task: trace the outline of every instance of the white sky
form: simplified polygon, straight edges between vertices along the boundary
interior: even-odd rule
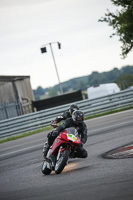
[[[61,51],[58,47],[56,43],[52,45],[57,66],[61,82],[63,82],[73,78],[91,74],[94,71],[102,72],[111,70],[115,67],[120,68],[126,65],[133,65],[133,51],[123,60],[120,55],[121,51],[121,44],[118,37],[109,38],[113,31],[111,27],[109,27],[107,23],[101,23],[97,20],[104,16],[108,9],[114,12],[117,8],[112,5],[110,0],[33,0],[0,0],[0,75],[29,75],[31,78],[32,89],[36,89],[39,85],[44,88],[58,84],[58,81],[51,53],[48,45],[47,48],[47,53],[41,55],[40,47],[47,43],[59,41],[62,46]]]

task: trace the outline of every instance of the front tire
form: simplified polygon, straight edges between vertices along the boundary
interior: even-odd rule
[[[47,167],[47,163],[44,159],[42,166],[42,168],[41,169],[43,174],[45,175],[49,175],[50,174],[52,170]]]
[[[64,151],[63,151],[61,155],[57,161],[55,167],[55,172],[56,174],[60,174],[64,168],[66,164],[69,157],[69,152],[70,151],[66,150]]]

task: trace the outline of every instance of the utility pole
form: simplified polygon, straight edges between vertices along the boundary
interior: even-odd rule
[[[61,43],[57,42],[51,42],[53,43],[49,43],[42,46],[44,47],[41,47],[41,53],[46,53],[47,51],[46,46],[49,45],[50,47],[51,52],[54,64],[57,76],[60,88],[60,91],[62,95],[63,93],[63,92],[60,80],[58,71],[55,59],[52,47],[52,44],[57,43],[58,44],[58,48],[61,49]]]

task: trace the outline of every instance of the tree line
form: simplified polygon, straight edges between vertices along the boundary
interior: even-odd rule
[[[109,71],[100,73],[96,71],[92,72],[90,75],[74,78],[67,81],[61,83],[62,85],[63,93],[66,93],[71,91],[75,91],[80,89],[82,91],[86,91],[88,87],[89,87],[100,84],[111,83],[117,83],[119,87],[123,90],[133,85],[133,66],[125,66],[120,69],[116,68],[115,68]],[[43,88],[40,86],[35,90],[33,90],[34,95],[36,100],[40,100],[40,96],[46,95],[45,99],[51,97],[56,96],[61,93],[60,92],[59,84],[55,85],[55,86],[47,88]]]

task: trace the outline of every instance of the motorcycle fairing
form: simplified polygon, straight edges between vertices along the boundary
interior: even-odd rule
[[[75,144],[79,145],[81,142],[78,136],[77,138],[75,135],[67,133],[70,131],[67,131],[67,128],[64,132],[60,133],[59,137],[58,135],[54,142],[51,149],[51,153],[55,155],[56,154],[58,149],[61,144],[67,144],[67,146],[70,142],[71,146],[74,146]]]

